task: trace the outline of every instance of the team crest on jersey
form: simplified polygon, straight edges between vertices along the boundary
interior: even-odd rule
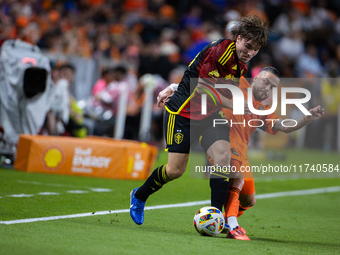
[[[183,140],[184,135],[181,133],[176,133],[174,136],[175,142],[178,144],[180,144]]]
[[[216,77],[216,78],[220,77],[220,75],[217,70],[214,70],[210,72],[207,74],[211,77]]]

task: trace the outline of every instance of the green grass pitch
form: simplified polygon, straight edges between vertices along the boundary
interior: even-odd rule
[[[0,224],[0,255],[7,255],[41,255],[57,255],[70,254],[74,255],[129,254],[297,254],[340,254],[340,192],[261,199],[238,220],[246,230],[251,242],[226,239],[224,234],[214,238],[199,236],[192,223],[194,214],[202,205],[188,207],[151,210],[145,211],[145,223],[140,226],[134,224],[127,212],[96,215],[96,212],[123,209],[129,209],[129,194],[132,189],[141,185],[143,181],[128,181],[19,172],[0,168],[0,222],[23,219],[88,213],[92,216],[14,224],[8,225]],[[179,179],[166,185],[148,200],[147,206],[180,203],[184,202],[208,200],[210,196],[208,180],[203,178],[191,178],[189,170]],[[255,191],[259,194],[340,186],[339,178],[283,179],[271,179],[257,178]],[[264,162],[273,164],[336,163],[340,164],[339,154],[335,153],[324,154],[317,151],[306,151],[286,150],[282,152],[285,156],[282,160],[255,158],[250,158],[250,164],[260,164]],[[194,152],[191,156],[191,162],[204,165],[204,155]],[[162,152],[156,164],[165,164],[166,154]]]

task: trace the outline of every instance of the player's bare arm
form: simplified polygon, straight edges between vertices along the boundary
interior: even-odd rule
[[[281,124],[283,120],[281,119],[277,121],[274,125],[273,130],[281,131],[282,132],[289,133],[297,130],[314,121],[320,119],[323,115],[324,117],[324,110],[319,104],[318,106],[308,111],[312,114],[299,119],[295,121],[291,120],[285,120],[285,125]]]
[[[176,90],[177,92],[178,84],[172,83],[174,84],[169,85],[168,87],[164,89],[160,92],[159,93],[157,99],[157,106],[161,108],[165,106],[165,105],[169,100],[174,93]]]

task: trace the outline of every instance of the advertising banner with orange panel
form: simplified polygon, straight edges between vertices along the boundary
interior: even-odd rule
[[[154,146],[135,141],[123,140],[115,140],[111,138],[89,137],[84,139],[68,137],[42,136],[27,135],[20,135],[14,167],[17,170],[32,172],[87,176],[120,179],[146,179],[157,157],[158,149]]]

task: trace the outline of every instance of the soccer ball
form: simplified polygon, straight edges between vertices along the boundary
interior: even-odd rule
[[[194,219],[194,226],[198,233],[204,236],[216,236],[221,233],[224,227],[225,222],[224,217],[221,211],[215,207],[210,206],[206,206],[202,208],[195,214]]]

